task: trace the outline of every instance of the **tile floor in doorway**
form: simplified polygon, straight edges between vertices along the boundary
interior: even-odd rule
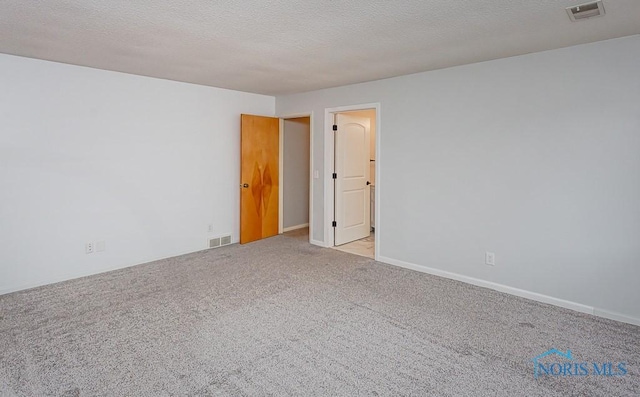
[[[338,246],[333,247],[334,249],[353,254],[368,257],[373,259],[375,255],[374,254],[374,233],[372,232],[369,236],[363,239],[354,241],[349,243]]]

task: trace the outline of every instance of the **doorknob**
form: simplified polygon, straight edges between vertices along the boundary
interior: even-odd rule
[[[248,188],[249,186],[249,184],[245,183],[240,186],[243,188]]]
[[[367,181],[366,184],[367,186],[371,184],[370,181]]]

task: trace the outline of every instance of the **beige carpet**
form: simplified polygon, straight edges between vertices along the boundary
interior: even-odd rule
[[[377,263],[370,259],[308,245],[306,237],[296,232],[243,246],[236,245],[205,251],[0,297],[0,395],[7,396],[158,396],[181,395],[212,396],[312,395],[343,396],[371,395],[376,396],[640,396],[640,328],[554,307],[449,280]],[[532,358],[552,348],[570,349],[576,362],[624,362],[629,372],[623,376],[542,376],[534,380]]]

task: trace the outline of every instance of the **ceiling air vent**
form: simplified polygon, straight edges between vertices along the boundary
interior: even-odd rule
[[[570,7],[566,9],[569,16],[572,21],[577,21],[593,17],[600,16],[605,14],[604,5],[603,7],[602,1],[596,1],[594,2],[588,3]]]

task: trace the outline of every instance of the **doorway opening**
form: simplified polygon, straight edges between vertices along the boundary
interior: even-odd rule
[[[279,233],[290,237],[303,238],[312,241],[313,220],[312,216],[313,206],[313,177],[312,173],[313,155],[313,112],[308,113],[292,114],[280,117],[280,184],[279,189],[280,193],[279,208]]]
[[[310,222],[310,192],[311,174],[310,170],[311,142],[311,120],[310,116],[282,118],[281,137],[280,141],[281,147],[281,172],[282,194],[280,223],[281,221],[280,233],[301,229],[308,229]]]
[[[333,220],[331,224],[333,232],[330,246],[339,250],[372,258],[376,258],[376,165],[377,107],[363,107],[331,112],[333,137],[332,185],[333,197]]]
[[[313,179],[310,171],[313,160],[313,112],[279,117],[241,114],[241,131],[240,232],[240,244],[247,243],[287,232],[313,242],[309,230],[313,230],[314,221],[311,215],[313,207]],[[318,178],[317,170],[313,177]]]

